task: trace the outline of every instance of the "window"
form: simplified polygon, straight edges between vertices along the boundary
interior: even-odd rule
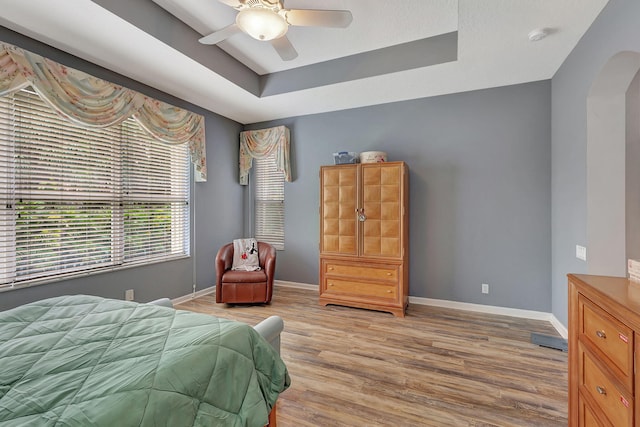
[[[282,172],[276,170],[275,154],[272,155],[262,159],[253,159],[253,164],[255,187],[254,220],[254,235],[257,240],[267,242],[273,245],[277,249],[284,250],[284,176]]]
[[[77,126],[60,117],[31,90],[25,89],[10,96],[0,97],[0,192],[2,212],[0,216],[0,288],[27,282],[40,281],[171,259],[189,255],[189,156],[186,144],[172,146],[160,143],[150,136],[132,119],[106,129],[89,129]]]

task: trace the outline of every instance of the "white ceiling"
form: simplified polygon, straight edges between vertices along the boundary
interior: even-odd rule
[[[263,97],[258,97],[236,85],[202,64],[158,40],[90,0],[0,0],[0,24],[14,30],[244,124],[289,117],[541,80],[550,79],[609,0],[285,0],[285,8],[326,9],[347,9],[352,11],[354,21],[348,29],[290,27],[288,36],[300,56],[291,62],[282,62],[270,46],[239,33],[219,46],[258,74],[267,74],[356,54],[458,30],[458,61]],[[219,29],[233,22],[236,11],[213,0],[155,0],[202,35]],[[527,36],[531,30],[542,27],[550,29],[551,35],[533,44]],[[192,42],[197,43],[197,33]]]

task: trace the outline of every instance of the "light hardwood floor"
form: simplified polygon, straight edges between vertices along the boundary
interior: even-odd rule
[[[567,353],[530,344],[530,332],[558,335],[549,322],[415,305],[410,305],[405,319],[396,318],[387,313],[335,306],[319,307],[317,291],[276,286],[271,305],[248,306],[216,304],[214,295],[201,297],[176,307],[254,324],[271,315],[280,315],[286,324],[282,338],[282,356],[292,377],[292,385],[278,399],[278,427],[324,426],[567,426]]]

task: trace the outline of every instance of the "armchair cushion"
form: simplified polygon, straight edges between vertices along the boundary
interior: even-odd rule
[[[266,273],[262,270],[253,271],[233,270],[229,270],[224,273],[223,280],[226,283],[255,283],[266,282]]]

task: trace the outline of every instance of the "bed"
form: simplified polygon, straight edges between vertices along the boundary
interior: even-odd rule
[[[285,366],[278,354],[279,336],[283,321],[274,316],[253,328],[245,324],[202,314],[172,309],[167,299],[145,304],[80,295],[49,298],[0,313],[0,425],[82,426],[263,426],[270,422],[269,416],[279,394],[289,386],[290,380]]]

